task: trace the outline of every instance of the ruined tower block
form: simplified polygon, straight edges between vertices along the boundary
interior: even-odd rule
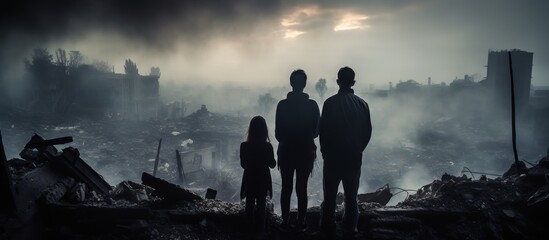
[[[515,93],[515,106],[518,114],[523,114],[529,104],[531,80],[533,61],[533,53],[515,49],[509,51],[505,50],[499,51],[490,51],[488,55],[487,79],[492,87],[494,96],[495,106],[501,109],[504,113],[511,111],[511,90],[509,62],[508,52],[511,52],[512,63]]]

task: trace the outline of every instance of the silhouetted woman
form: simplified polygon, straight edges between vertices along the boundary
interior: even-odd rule
[[[246,216],[252,227],[259,232],[263,232],[265,226],[266,204],[266,196],[272,197],[272,183],[269,167],[273,169],[276,165],[273,149],[268,136],[268,129],[264,118],[260,116],[256,116],[252,118],[249,126],[247,140],[241,143],[240,150],[240,155],[241,165],[244,171],[241,189],[241,198],[246,198]]]

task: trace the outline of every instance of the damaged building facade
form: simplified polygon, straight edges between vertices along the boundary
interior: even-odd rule
[[[488,55],[487,76],[487,81],[492,87],[496,106],[502,108],[506,112],[510,112],[511,100],[510,96],[511,92],[511,73],[510,66],[512,67],[515,95],[515,105],[519,114],[524,113],[526,110],[529,103],[533,60],[533,53],[520,50],[514,49],[509,51],[505,50],[499,51],[490,51]],[[511,56],[511,64],[510,62],[509,53]]]
[[[100,70],[91,65],[81,65],[69,71],[67,67],[52,64],[45,66],[29,67],[29,79],[33,83],[29,93],[30,98],[20,105],[27,105],[32,111],[43,114],[62,114],[93,117],[102,117],[132,119],[148,119],[157,117],[160,103],[159,82],[159,74],[142,75],[138,74],[136,65],[133,71],[128,71],[124,74]]]
[[[146,76],[135,74],[101,73],[91,73],[87,74],[83,74],[79,79],[80,86],[78,86],[79,97],[69,104],[73,106],[72,111],[82,111],[91,112],[104,115],[108,117],[145,119],[156,118],[160,102],[159,87],[159,76],[150,75]]]

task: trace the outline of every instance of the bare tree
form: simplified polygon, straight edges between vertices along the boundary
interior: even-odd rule
[[[56,59],[55,64],[59,66],[67,67],[68,65],[68,61],[66,52],[64,49],[58,48],[55,52]]]
[[[46,70],[52,66],[53,66],[53,57],[48,51],[46,48],[37,48],[33,50],[33,53],[31,57],[31,60],[25,59],[25,64],[28,70],[35,74]]]
[[[321,99],[324,99],[324,94],[326,93],[327,89],[326,83],[326,79],[322,78],[320,78],[317,83],[316,82],[315,88],[319,95],[320,95]]]
[[[34,48],[31,60],[25,59],[24,61],[27,69],[30,74],[30,79],[32,83],[31,95],[33,99],[31,103],[36,110],[42,110],[49,109],[53,101],[53,94],[49,91],[44,91],[44,89],[51,89],[51,86],[55,85],[58,78],[55,75],[55,66],[53,61],[53,57],[46,48]]]
[[[68,69],[69,73],[72,72],[82,65],[84,60],[84,56],[79,52],[81,51],[70,51],[69,56]]]
[[[132,59],[127,59],[125,62],[124,68],[126,75],[138,75],[138,69],[136,63],[131,60]]]

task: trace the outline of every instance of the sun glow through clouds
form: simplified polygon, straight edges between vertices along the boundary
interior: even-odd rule
[[[305,32],[301,31],[294,30],[288,29],[286,30],[285,31],[284,38],[295,38],[303,34],[305,34]]]
[[[343,16],[335,27],[334,26],[334,31],[357,30],[363,29],[369,27],[368,25],[364,25],[363,22],[364,21],[369,17],[365,15],[356,14],[348,13],[344,15]]]
[[[284,28],[284,38],[295,38],[301,35],[306,33],[305,31],[301,31],[293,29],[291,27],[299,25],[306,19],[319,14],[319,8],[316,6],[310,6],[295,10],[284,18],[282,18],[280,23]]]

